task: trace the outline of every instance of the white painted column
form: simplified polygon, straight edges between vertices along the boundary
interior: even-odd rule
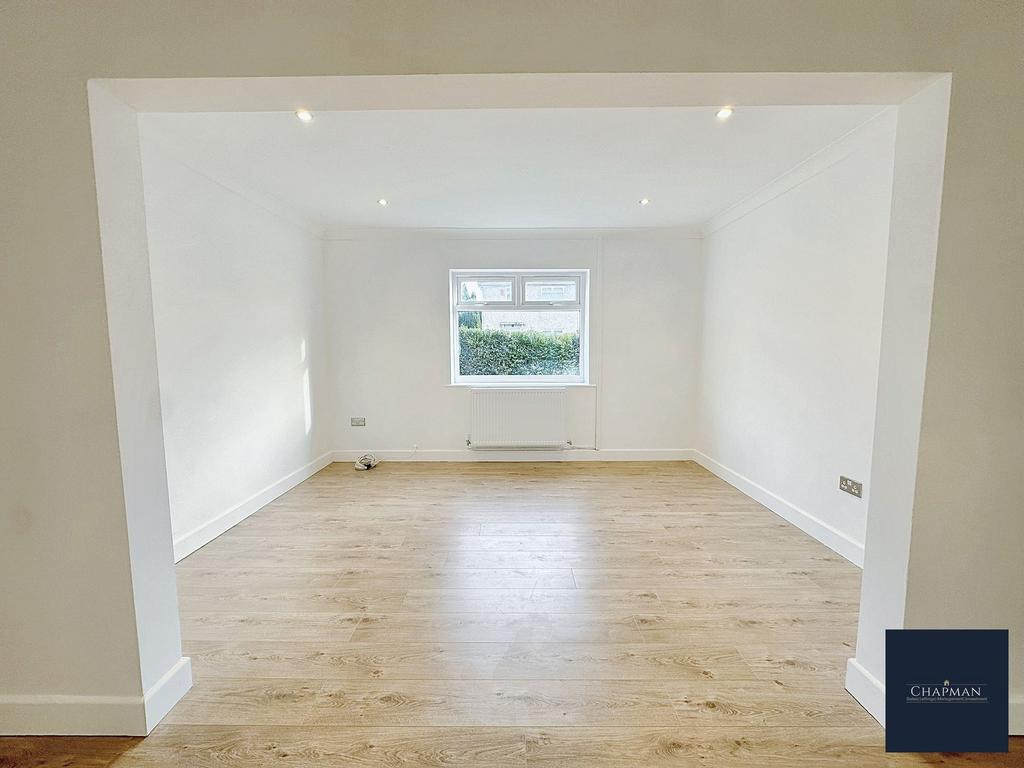
[[[906,627],[907,588],[920,435],[943,176],[951,78],[945,77],[921,91],[899,106],[896,138],[892,206],[883,309],[883,319],[863,577],[856,656],[848,662],[846,688],[884,725],[885,629]]]
[[[89,90],[103,279],[95,263],[96,242],[82,243],[76,258],[63,253],[59,261],[86,283],[66,292],[69,297],[90,296],[64,313],[76,320],[76,332],[51,333],[64,344],[88,344],[91,379],[76,365],[47,378],[61,382],[62,393],[37,393],[37,400],[50,400],[52,413],[42,414],[51,421],[10,425],[25,436],[48,431],[55,436],[47,462],[26,442],[25,471],[5,487],[0,573],[0,734],[147,734],[191,686],[191,663],[181,655],[156,360],[136,112],[93,82]],[[30,295],[33,301],[59,301],[55,291],[65,278],[54,273],[47,288]],[[39,349],[54,365],[79,350]],[[55,475],[30,482],[25,474],[45,465]],[[108,388],[90,389],[93,378],[108,382]],[[10,461],[5,471],[18,472],[19,462]],[[85,152],[89,136],[79,136]]]
[[[107,313],[131,571],[135,625],[138,645],[143,724],[139,731],[148,733],[191,686],[190,660],[182,657],[159,390],[139,133],[136,112],[94,81],[89,83],[89,95]]]

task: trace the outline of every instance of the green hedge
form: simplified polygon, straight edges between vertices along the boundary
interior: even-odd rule
[[[509,331],[464,327],[459,327],[460,355],[460,375],[579,375],[579,335],[575,333],[549,333],[534,331]]]

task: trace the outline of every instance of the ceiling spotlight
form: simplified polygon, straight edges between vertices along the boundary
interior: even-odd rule
[[[647,206],[650,202],[651,201],[647,198],[641,198],[638,203],[642,206]]]
[[[382,207],[387,207],[388,203],[388,200],[382,198],[377,200],[378,205]]]
[[[308,110],[303,108],[296,110],[295,115],[300,121],[304,123],[308,123],[312,122],[313,118],[313,114]]]
[[[716,114],[717,119],[723,122],[727,120],[732,116],[734,111],[731,106],[723,106]]]

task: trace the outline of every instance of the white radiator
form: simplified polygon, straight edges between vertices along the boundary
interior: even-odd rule
[[[566,412],[566,392],[565,388],[545,389],[515,389],[481,388],[470,390],[471,409],[468,445],[474,449],[561,449],[567,446]]]

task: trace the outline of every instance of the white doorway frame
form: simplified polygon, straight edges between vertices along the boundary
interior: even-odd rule
[[[137,112],[229,112],[314,110],[594,108],[874,104],[899,106],[889,247],[886,275],[877,404],[857,653],[848,666],[847,688],[884,725],[884,628],[902,628],[935,265],[951,80],[949,73],[771,73],[767,74],[599,73],[591,74],[506,74],[90,80],[89,97],[107,312],[143,689],[141,704],[118,702],[119,710],[96,720],[91,733],[148,733],[191,686],[189,661],[181,655],[159,393]]]

